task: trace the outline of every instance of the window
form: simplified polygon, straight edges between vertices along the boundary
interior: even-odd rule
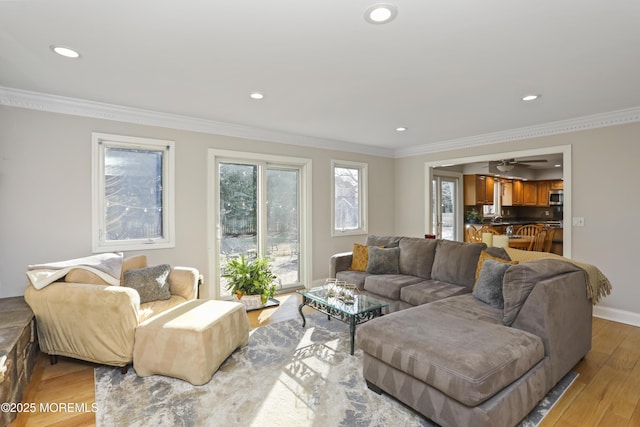
[[[100,252],[150,249],[174,247],[174,205],[173,201],[174,179],[174,142],[144,138],[92,133],[93,174],[92,187],[93,222],[92,227],[92,246],[94,252]]]
[[[338,236],[352,234],[367,234],[367,164],[354,162],[340,161],[333,160],[331,164],[332,174],[332,236]]]

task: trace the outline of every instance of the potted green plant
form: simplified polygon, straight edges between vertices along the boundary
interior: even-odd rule
[[[261,305],[265,305],[270,298],[275,296],[276,288],[274,282],[276,278],[269,265],[270,260],[260,256],[247,260],[243,254],[242,257],[228,261],[224,268],[224,272],[223,277],[229,279],[226,289],[232,292],[237,299],[241,301],[243,296],[248,296],[255,295],[260,296]]]
[[[465,216],[466,223],[475,224],[482,222],[483,218],[481,214],[474,208],[469,209],[471,210],[466,211]]]

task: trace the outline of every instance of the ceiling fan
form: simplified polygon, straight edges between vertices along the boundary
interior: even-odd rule
[[[526,166],[527,164],[534,163],[540,163],[547,162],[547,159],[524,160],[508,159],[504,159],[497,162],[496,168],[501,171],[506,172],[510,171],[517,165],[522,165]]]

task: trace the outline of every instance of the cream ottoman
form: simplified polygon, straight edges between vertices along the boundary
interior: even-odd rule
[[[248,343],[249,327],[246,311],[243,304],[234,302],[205,300],[191,300],[145,321],[136,328],[133,356],[133,365],[137,375],[142,377],[159,374],[185,380],[195,385],[201,385],[207,383],[227,357],[236,349]]]

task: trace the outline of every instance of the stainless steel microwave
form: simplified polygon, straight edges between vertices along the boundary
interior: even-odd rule
[[[563,205],[563,190],[554,190],[549,192],[549,204],[550,206],[554,206]]]

